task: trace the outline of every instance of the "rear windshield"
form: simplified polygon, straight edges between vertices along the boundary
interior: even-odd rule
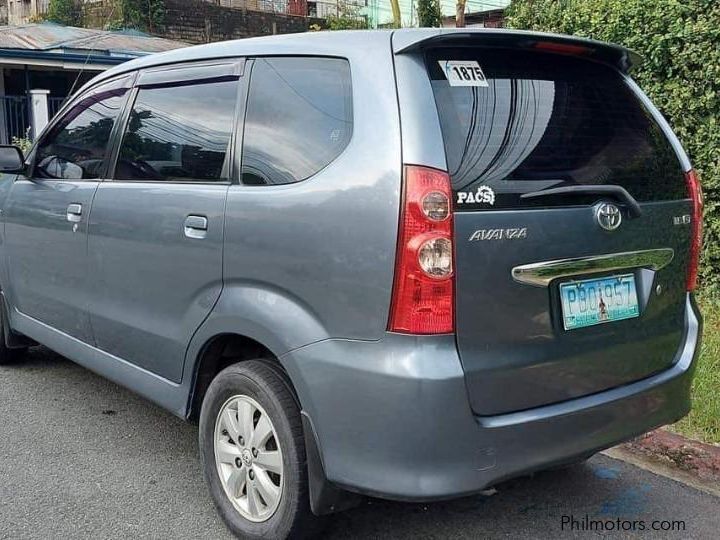
[[[471,48],[467,49],[435,49],[426,58],[438,111],[457,210],[494,209],[592,203],[597,197],[558,196],[521,199],[522,194],[575,185],[620,185],[640,202],[686,198],[685,183],[680,163],[671,145],[657,124],[616,70],[598,63],[562,55],[512,50]],[[482,73],[477,77],[483,86],[451,86],[442,65],[447,69],[448,61],[476,61]]]

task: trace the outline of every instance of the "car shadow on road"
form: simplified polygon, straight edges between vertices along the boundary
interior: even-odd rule
[[[324,532],[324,538],[431,538],[464,538],[484,538],[491,530],[493,537],[504,536],[523,537],[523,527],[529,537],[551,537],[559,533],[561,517],[569,512],[596,514],[602,510],[604,489],[600,484],[606,479],[615,478],[619,472],[610,464],[603,463],[606,458],[595,458],[591,462],[557,470],[543,472],[505,482],[481,495],[433,503],[406,503],[369,499],[358,508],[331,517]],[[553,530],[532,530],[532,524],[549,521],[557,520],[557,528]],[[444,535],[442,531],[453,531]]]
[[[46,368],[56,364],[72,364],[71,361],[59,354],[43,346],[34,346],[29,348],[27,353],[24,353],[16,359],[9,362],[8,366],[14,369],[23,370],[39,368]]]

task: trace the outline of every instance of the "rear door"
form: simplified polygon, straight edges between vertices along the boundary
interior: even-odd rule
[[[192,335],[211,310],[222,289],[222,257],[225,201],[232,176],[232,154],[242,62],[226,61],[217,64],[158,69],[140,74],[130,99],[113,174],[97,190],[90,218],[88,251],[91,286],[89,312],[96,343],[100,349],[173,381],[180,381],[185,351]]]
[[[638,380],[670,367],[683,336],[686,264],[690,240],[690,207],[683,169],[671,143],[633,91],[627,79],[613,67],[574,56],[508,48],[433,48],[425,56],[439,117],[449,171],[455,195],[456,285],[457,342],[474,411],[484,416],[526,409],[586,395]]]

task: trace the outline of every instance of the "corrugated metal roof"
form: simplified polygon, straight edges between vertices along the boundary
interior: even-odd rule
[[[76,53],[91,52],[95,55],[104,55],[112,57],[133,57],[185,47],[187,43],[151,36],[135,31],[108,31],[64,26],[50,23],[28,24],[13,26],[0,26],[0,48],[28,50],[63,53],[68,52]]]

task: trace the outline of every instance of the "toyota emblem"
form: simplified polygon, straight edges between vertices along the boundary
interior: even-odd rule
[[[622,215],[620,209],[614,204],[605,202],[598,205],[596,209],[596,219],[600,227],[608,231],[614,231],[619,227],[622,221]]]

